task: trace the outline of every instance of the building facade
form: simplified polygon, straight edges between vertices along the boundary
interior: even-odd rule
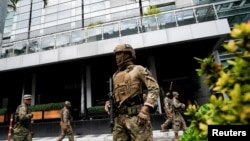
[[[196,100],[200,103],[206,102],[209,95],[209,91],[207,87],[203,85],[202,79],[197,76],[195,69],[199,67],[194,57],[204,58],[212,52],[216,54],[218,63],[229,57],[220,52],[220,47],[227,38],[233,24],[248,20],[250,2],[246,0],[125,0],[121,1],[113,0],[49,0],[45,9],[42,0],[19,0],[16,11],[8,9],[4,27],[2,42],[0,49],[0,85],[1,89],[0,102],[0,108],[7,108],[13,111],[20,103],[22,95],[27,93],[32,94],[34,100],[32,104],[38,104],[64,101],[68,100],[72,102],[73,112],[74,119],[81,119],[86,112],[86,108],[93,106],[103,105],[108,98],[109,86],[108,81],[116,69],[115,60],[113,54],[113,50],[116,45],[126,43],[130,44],[136,49],[137,57],[137,63],[148,67],[156,78],[161,88],[160,96],[158,101],[159,109],[159,114],[163,112],[161,106],[164,93],[169,90],[170,82],[173,82],[173,89],[178,91],[181,95],[181,101],[187,102]],[[160,10],[156,15],[153,10]]]

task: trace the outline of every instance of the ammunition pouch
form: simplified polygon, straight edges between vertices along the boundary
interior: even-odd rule
[[[125,100],[122,104],[117,110],[117,113],[120,114],[126,114],[130,116],[137,115],[140,111],[143,104],[142,94],[138,94],[133,97],[131,97]]]

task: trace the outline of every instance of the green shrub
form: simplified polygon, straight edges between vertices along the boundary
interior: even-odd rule
[[[88,113],[100,113],[105,112],[104,106],[95,106],[93,107],[89,107],[88,109]]]
[[[57,103],[52,103],[42,104],[34,105],[30,106],[31,110],[34,111],[40,111],[51,110],[60,109],[64,107],[64,102],[61,102]]]
[[[250,56],[250,21],[247,23],[236,24],[230,34],[233,39],[228,42],[224,46],[228,53],[233,53],[233,59],[227,60],[228,66],[223,68],[221,64],[216,63],[212,56],[204,59],[199,59],[195,58],[199,61],[201,68],[196,70],[199,76],[204,75],[206,76],[205,83],[209,85],[211,92],[216,92],[220,93],[225,94],[230,98],[225,100],[221,97],[217,97],[212,93],[208,103],[200,106],[196,105],[189,105],[185,114],[191,117],[191,123],[189,127],[185,130],[179,141],[208,141],[208,125],[244,125],[250,123]]]
[[[0,115],[5,115],[7,112],[7,108],[4,108],[0,109]]]

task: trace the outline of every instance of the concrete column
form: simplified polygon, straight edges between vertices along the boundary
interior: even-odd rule
[[[156,69],[154,56],[150,56],[148,60],[148,61],[150,68],[149,67],[150,71],[156,80],[156,82],[157,80],[158,82],[157,77]],[[160,99],[160,92],[159,95],[157,102],[158,106],[158,110],[161,115],[162,113],[162,109]]]
[[[32,98],[31,105],[34,105],[35,103],[36,93],[35,95],[36,85],[36,73],[33,73],[32,76],[32,81],[31,86],[32,84],[31,88],[31,92]]]
[[[92,98],[91,83],[91,67],[90,66],[86,66],[86,98],[87,102],[86,100],[87,104],[87,108],[92,106]]]

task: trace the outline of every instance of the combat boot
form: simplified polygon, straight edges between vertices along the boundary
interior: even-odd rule
[[[165,132],[166,130],[162,124],[161,127],[161,132]]]

